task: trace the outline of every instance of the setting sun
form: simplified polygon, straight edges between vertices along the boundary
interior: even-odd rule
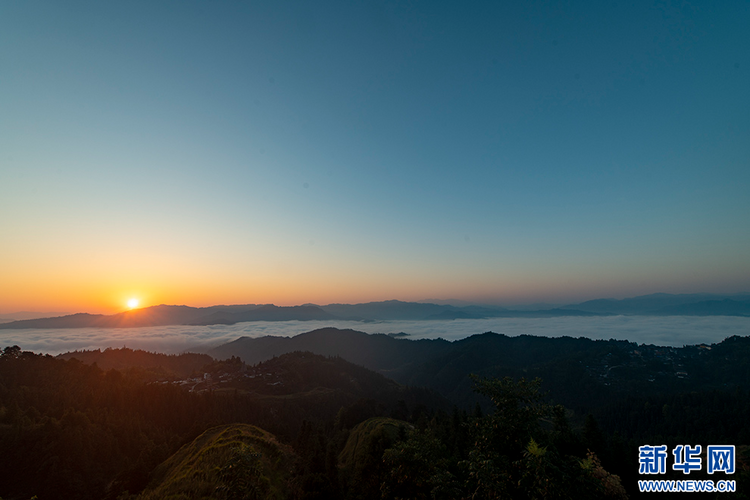
[[[136,298],[132,298],[128,300],[127,303],[128,308],[133,309],[137,307],[139,303],[139,300]]]

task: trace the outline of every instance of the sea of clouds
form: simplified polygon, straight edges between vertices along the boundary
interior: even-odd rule
[[[186,351],[203,351],[241,337],[282,336],[293,336],[323,327],[347,328],[369,333],[407,333],[412,340],[421,338],[455,340],[490,331],[510,336],[527,335],[554,337],[562,336],[626,340],[638,343],[678,347],[703,343],[712,344],[734,335],[745,336],[750,335],[750,318],[717,316],[705,317],[672,316],[666,317],[633,316],[611,316],[607,317],[503,318],[460,320],[359,322],[351,321],[312,321],[246,322],[233,325],[198,326],[175,326],[132,328],[29,329],[15,330],[0,330],[0,348],[16,344],[24,350],[53,355],[74,350],[126,347],[164,353],[178,353]]]

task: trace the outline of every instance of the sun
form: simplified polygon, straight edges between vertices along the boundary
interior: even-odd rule
[[[133,309],[137,307],[139,303],[139,299],[135,298],[132,298],[128,300],[127,303],[128,308]]]

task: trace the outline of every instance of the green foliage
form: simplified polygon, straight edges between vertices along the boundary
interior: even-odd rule
[[[487,379],[475,378],[477,392],[490,398],[495,410],[489,415],[474,420],[474,433],[475,445],[469,454],[469,458],[462,463],[467,473],[466,488],[473,498],[498,498],[503,497],[537,499],[601,498],[616,490],[615,485],[619,485],[619,478],[606,474],[598,478],[593,471],[600,469],[600,465],[591,454],[586,462],[566,453],[564,449],[569,446],[572,436],[562,407],[554,407],[545,402],[539,390],[542,381],[536,379],[529,382],[524,379],[517,381],[507,377],[503,379]],[[611,489],[604,488],[606,480],[610,483]],[[549,422],[545,427],[541,422]],[[582,467],[582,462],[589,466]]]
[[[503,498],[528,499],[619,498],[622,488],[617,477],[606,472],[592,453],[583,459],[565,451],[575,438],[568,425],[561,407],[555,407],[546,403],[539,391],[540,380],[486,379],[475,377],[477,392],[489,398],[493,405],[493,412],[469,417],[454,412],[453,418],[436,416],[424,430],[413,429],[407,438],[384,452],[383,458],[386,468],[381,485],[381,498],[459,498],[488,499]],[[468,442],[456,442],[447,447],[446,431],[457,424],[468,431],[466,435]]]
[[[481,428],[478,434],[477,448],[485,451],[496,450],[511,450],[515,453],[520,451],[526,444],[529,438],[538,428],[540,419],[552,417],[552,408],[543,401],[543,397],[540,393],[541,379],[535,379],[529,382],[522,378],[517,382],[508,376],[502,379],[487,379],[471,376],[475,383],[475,391],[489,398],[494,406],[493,413],[486,418],[480,418],[475,422],[476,426]]]
[[[425,431],[413,430],[408,439],[385,451],[383,455],[383,460],[386,470],[380,489],[382,498],[446,499],[459,498],[461,493],[459,485],[455,476],[450,470],[449,454],[444,444],[429,432]]]
[[[340,476],[345,497],[354,499],[377,498],[379,494],[381,479],[384,467],[382,458],[385,451],[396,443],[408,425],[406,422],[383,417],[374,417],[359,424],[351,430],[345,445],[339,456],[339,462]]]
[[[247,446],[233,448],[230,460],[219,469],[219,478],[222,484],[215,491],[223,498],[230,500],[253,500],[265,498],[270,489],[270,482],[267,477],[263,475],[262,465],[257,453]]]
[[[599,459],[594,452],[588,451],[586,460],[581,460],[580,464],[582,468],[600,483],[603,496],[614,499],[627,499],[628,497],[624,487],[622,485],[619,476],[611,474],[603,468]]]

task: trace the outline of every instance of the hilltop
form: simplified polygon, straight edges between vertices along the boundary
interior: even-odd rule
[[[298,458],[290,446],[279,443],[273,435],[255,426],[246,424],[231,424],[210,428],[184,446],[155,469],[152,480],[147,489],[136,498],[140,500],[151,500],[167,498],[218,498],[243,498],[251,492],[256,495],[252,498],[285,499],[299,495],[299,487],[291,480],[295,464]]]
[[[104,371],[112,369],[123,371],[139,371],[143,377],[150,379],[185,378],[209,363],[213,362],[213,358],[206,354],[188,353],[177,355],[170,355],[126,348],[108,348],[103,351],[99,349],[67,352],[56,357],[60,359],[76,359],[86,364],[95,364]]]

